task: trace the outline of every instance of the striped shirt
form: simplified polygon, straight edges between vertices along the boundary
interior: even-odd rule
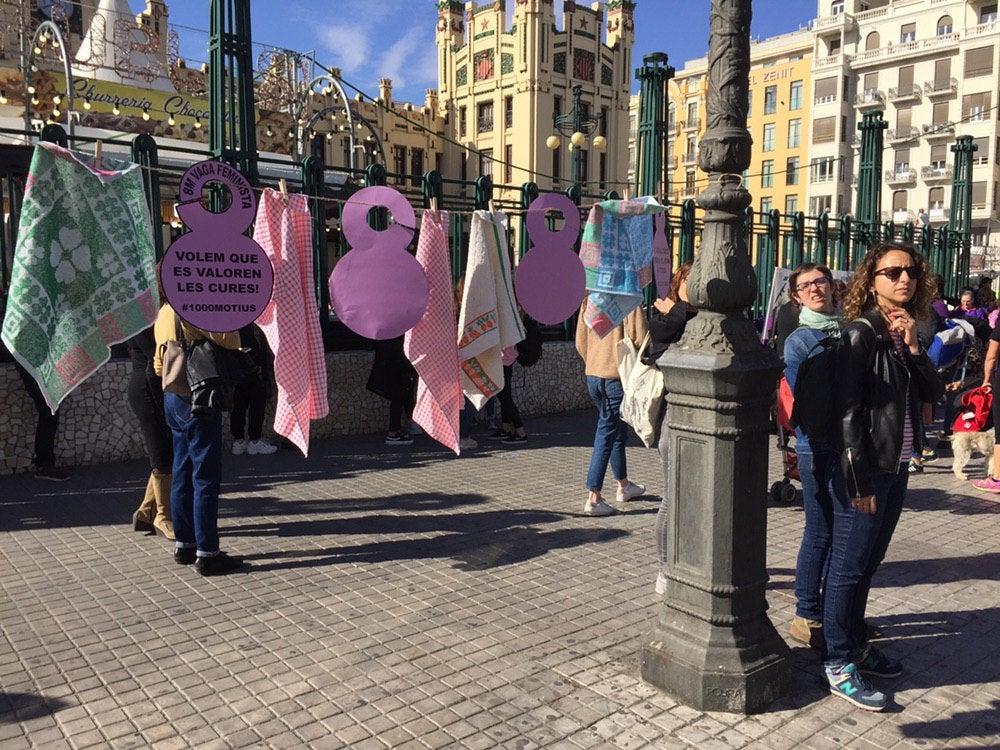
[[[913,422],[913,417],[911,409],[911,401],[908,388],[905,400],[906,408],[903,431],[903,437],[901,457],[900,459],[902,463],[908,462],[913,457],[913,451],[915,434]],[[907,361],[907,347],[901,334],[891,329],[890,333],[896,353],[903,362]]]

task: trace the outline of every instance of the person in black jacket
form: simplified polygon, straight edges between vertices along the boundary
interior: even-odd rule
[[[884,557],[901,512],[909,475],[906,467],[912,452],[921,450],[918,402],[934,403],[943,395],[944,385],[918,338],[917,320],[927,317],[934,290],[925,259],[908,243],[887,242],[870,249],[855,271],[844,305],[844,319],[848,321],[837,353],[836,394],[844,472],[848,487],[848,497],[835,497],[831,556],[824,594],[825,669],[831,692],[866,710],[883,710],[887,701],[885,694],[874,688],[866,677],[892,678],[901,675],[902,665],[869,644],[864,617],[873,575]]]
[[[650,341],[644,356],[644,363],[655,367],[658,359],[670,346],[680,340],[684,333],[687,323],[698,311],[688,302],[687,283],[692,265],[689,261],[677,268],[671,280],[668,297],[655,300],[649,323]],[[668,463],[667,409],[664,410],[659,433],[658,445],[664,476],[664,490],[656,521],[655,530],[658,560],[658,572],[655,589],[658,594],[665,594],[666,580],[665,576],[666,558],[666,525],[669,518],[668,501],[669,488]]]

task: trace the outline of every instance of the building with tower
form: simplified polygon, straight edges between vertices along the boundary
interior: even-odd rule
[[[629,90],[631,85],[635,1],[617,0],[587,6],[566,0],[559,28],[552,0],[514,0],[512,22],[508,28],[505,2],[478,3],[444,0],[438,3],[437,40],[439,68],[439,105],[446,119],[446,135],[462,146],[445,144],[444,171],[450,176],[472,179],[489,174],[495,184],[517,185],[535,181],[542,190],[568,188],[575,173],[587,195],[616,189],[621,193],[627,180]],[[582,146],[571,145],[569,135],[560,135],[555,149],[553,117],[573,114],[575,85],[580,87],[579,108],[583,116],[601,119]],[[602,151],[597,136],[603,137],[606,148]]]

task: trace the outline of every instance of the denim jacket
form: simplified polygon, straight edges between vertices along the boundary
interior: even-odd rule
[[[819,353],[823,349],[817,345],[827,338],[827,334],[820,330],[806,327],[798,327],[784,341],[785,378],[793,395],[799,368],[805,360]],[[819,440],[812,440],[802,432],[801,428],[795,427],[795,433],[797,438],[795,448],[797,452],[805,453],[825,452],[831,450],[830,446]]]

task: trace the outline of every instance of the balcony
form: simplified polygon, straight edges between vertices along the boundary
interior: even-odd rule
[[[898,226],[915,221],[916,216],[913,211],[906,209],[901,209],[890,211],[881,211],[881,221],[886,222],[891,221]]]
[[[916,140],[919,136],[919,132],[917,128],[913,126],[903,126],[901,127],[891,128],[886,131],[886,140],[890,143],[898,143],[906,141]]]
[[[888,98],[890,102],[897,104],[907,102],[919,101],[921,97],[921,89],[919,85],[911,85],[913,86],[895,87],[890,88],[888,92]]]
[[[478,127],[477,133],[484,133],[493,132],[494,127],[493,124],[493,116],[483,116],[478,119],[477,127]]]
[[[921,168],[921,178],[927,182],[940,182],[951,181],[953,174],[953,166],[926,166]]]
[[[697,153],[686,153],[682,158],[682,164],[686,166],[693,165],[697,163]]]
[[[955,124],[952,122],[932,124],[926,124],[922,126],[923,135],[927,140],[946,139],[950,139],[954,137],[955,129]]]
[[[963,34],[963,39],[969,39],[979,37],[992,35],[996,33],[997,29],[997,21],[994,20],[983,23],[970,28],[966,28]]]
[[[814,69],[819,69],[837,66],[844,66],[849,60],[849,58],[843,54],[838,53],[834,55],[823,57],[818,57],[814,59]]]
[[[812,184],[831,183],[835,180],[833,174],[828,172],[829,173],[818,173],[810,175],[810,183]]]
[[[929,217],[932,222],[939,222],[948,221],[950,218],[950,208],[938,207],[940,208],[931,208],[929,211]]]
[[[689,118],[686,123],[682,123],[682,128],[687,132],[695,132],[699,130],[700,124],[700,118]]]
[[[911,184],[915,183],[917,173],[914,168],[906,167],[898,167],[894,170],[885,170],[885,177],[886,183],[891,186]]]
[[[953,78],[943,81],[932,81],[924,83],[924,93],[930,98],[941,98],[955,96],[957,93],[957,79]]]
[[[820,33],[833,31],[854,30],[857,26],[857,19],[853,15],[845,13],[838,13],[839,14],[814,19],[812,27],[814,31]]]
[[[885,95],[881,90],[875,89],[867,89],[862,92],[857,94],[854,103],[855,108],[862,109],[884,107],[885,103]]]
[[[827,95],[829,96],[815,97],[814,100],[814,104],[819,105],[837,102],[838,100],[837,95]]]

